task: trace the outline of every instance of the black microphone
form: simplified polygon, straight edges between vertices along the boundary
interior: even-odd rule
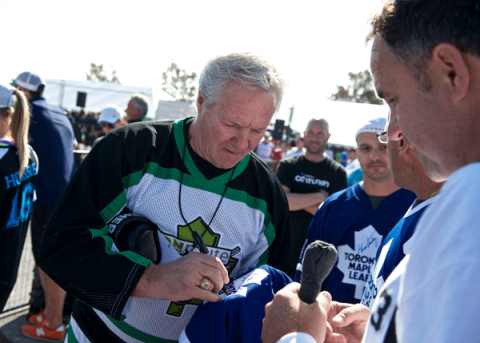
[[[318,240],[317,241],[310,243],[306,249],[303,260],[303,269],[300,283],[299,298],[304,302],[308,304],[315,302],[317,297],[320,292],[322,283],[331,271],[337,260],[338,253],[334,245]]]

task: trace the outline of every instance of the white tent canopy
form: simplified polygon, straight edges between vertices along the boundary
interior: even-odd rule
[[[156,118],[156,105],[159,100],[173,100],[172,97],[163,91],[144,87],[128,86],[120,84],[105,82],[81,81],[72,81],[51,79],[47,79],[44,94],[44,96],[48,102],[65,109],[69,108],[74,111],[78,111],[82,108],[77,105],[78,92],[86,93],[86,99],[85,110],[99,112],[109,104],[116,104],[122,109],[126,108],[131,95],[134,93],[143,93],[149,100],[149,108],[147,116],[151,118]]]

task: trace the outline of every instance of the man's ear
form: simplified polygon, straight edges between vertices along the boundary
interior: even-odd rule
[[[436,71],[440,73],[440,77],[451,91],[452,98],[455,102],[462,100],[467,95],[470,82],[470,71],[464,57],[463,53],[458,50],[457,48],[449,44],[443,43],[438,45],[433,49],[432,56],[432,67]]]
[[[414,150],[411,146],[407,144],[403,138],[398,141],[399,156],[402,157],[403,157],[408,154],[414,154]]]
[[[202,113],[204,105],[204,100],[202,92],[199,89],[197,99],[197,113],[200,114]]]

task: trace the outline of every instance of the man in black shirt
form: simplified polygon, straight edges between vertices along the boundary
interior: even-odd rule
[[[311,119],[307,125],[304,137],[306,151],[304,155],[296,156],[282,160],[279,165],[276,173],[287,196],[290,211],[294,249],[294,258],[298,261],[306,236],[311,221],[319,206],[326,200],[328,196],[347,187],[346,170],[337,162],[323,155],[330,135],[327,121],[323,119]]]

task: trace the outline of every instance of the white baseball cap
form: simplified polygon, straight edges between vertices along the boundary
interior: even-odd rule
[[[99,123],[104,122],[111,123],[109,124],[114,124],[118,122],[121,118],[122,116],[122,111],[119,106],[118,106],[114,104],[110,104],[105,108],[101,111],[100,116],[97,122]]]
[[[12,85],[21,87],[33,92],[43,92],[45,85],[45,83],[41,77],[36,74],[29,72],[24,72],[20,74],[19,74],[15,81],[13,81]]]
[[[368,132],[379,133],[385,131],[386,122],[386,118],[382,117],[378,117],[380,118],[373,119],[371,120],[358,130],[355,136],[355,139],[357,139],[358,135],[364,132]]]
[[[11,106],[12,106],[12,95],[15,89],[12,86],[8,85],[0,85],[0,108],[7,108]]]

